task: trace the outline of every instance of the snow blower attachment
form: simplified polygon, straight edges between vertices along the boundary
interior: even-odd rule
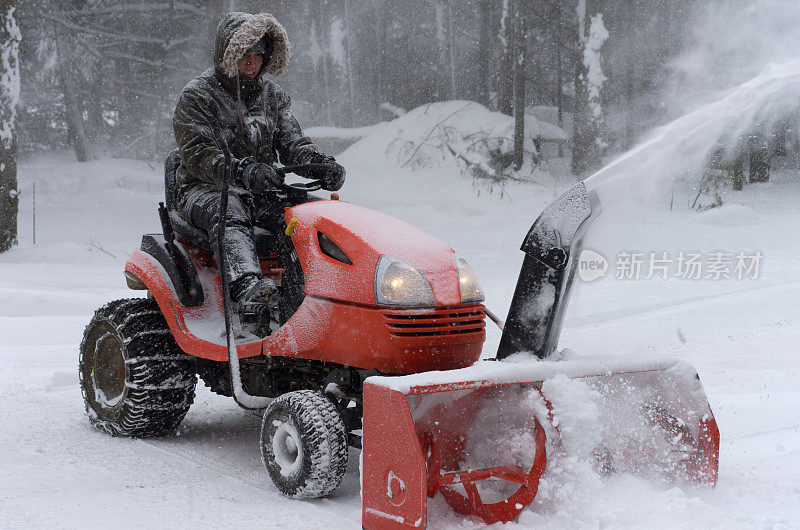
[[[627,473],[662,480],[681,480],[712,485],[716,483],[720,434],[696,371],[681,361],[621,356],[552,360],[585,232],[600,210],[598,198],[579,183],[546,209],[532,227],[522,246],[526,256],[498,350],[498,359],[513,357],[513,362],[481,362],[464,369],[396,377],[371,377],[364,383],[362,521],[364,528],[419,528],[450,511],[477,518],[488,524],[513,521],[535,498],[549,462],[563,458],[582,459],[600,474]]]

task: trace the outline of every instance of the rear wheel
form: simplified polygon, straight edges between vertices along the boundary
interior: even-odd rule
[[[140,437],[158,436],[173,430],[180,424],[193,401],[196,381],[194,359],[182,352],[173,338],[156,302],[151,299],[123,299],[108,303],[97,311],[87,327],[80,347],[79,372],[82,393],[90,422],[96,428],[113,435]]]
[[[346,470],[348,454],[347,438],[344,424],[333,403],[319,392],[306,390],[287,393],[274,400],[265,411],[262,427],[261,440],[262,459],[273,482],[282,493],[292,498],[316,498],[328,495],[339,486]]]

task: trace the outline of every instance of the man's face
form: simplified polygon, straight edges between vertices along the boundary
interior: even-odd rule
[[[251,78],[255,77],[261,69],[263,58],[261,54],[256,52],[249,52],[238,61],[238,69],[241,74]]]

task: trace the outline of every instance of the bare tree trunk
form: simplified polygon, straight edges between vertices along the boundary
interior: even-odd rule
[[[333,112],[331,104],[331,89],[330,70],[329,64],[330,58],[326,55],[323,59],[323,65],[324,101],[327,125],[332,126],[334,125],[333,118]]]
[[[625,68],[626,72],[624,81],[625,85],[625,95],[627,99],[628,107],[625,117],[625,137],[624,146],[626,150],[632,148],[634,141],[634,123],[636,103],[634,68],[635,57],[631,56],[627,56],[626,60],[627,64]],[[636,39],[636,24],[635,17],[637,12],[636,9],[635,0],[625,0],[627,19],[627,31],[630,39]]]
[[[564,45],[563,24],[562,4],[559,0],[555,5],[556,9],[556,16],[558,21],[557,32],[557,47],[556,51],[557,59],[557,75],[556,98],[558,126],[563,129],[563,92],[564,72],[563,49]],[[559,142],[558,147],[559,159],[564,156],[563,144]]]
[[[59,59],[58,75],[63,94],[66,113],[67,132],[78,162],[85,162],[89,160],[89,150],[83,117],[83,110],[73,76],[74,67],[73,60],[64,53],[65,47],[57,37],[56,41]]]
[[[70,74],[64,70],[68,68],[62,65],[60,75],[60,80],[64,94],[64,99],[66,111],[67,132],[78,162],[85,162],[89,160],[89,153],[88,140],[84,125],[81,106],[77,96],[77,92]]]
[[[526,51],[528,26],[526,18],[527,10],[527,0],[517,0],[514,12],[515,42],[514,91],[514,115],[515,119],[514,134],[514,164],[515,170],[520,170],[524,162],[525,92],[527,57]]]
[[[456,46],[455,41],[454,16],[453,9],[453,0],[447,0],[447,34],[449,63],[450,83],[450,99],[455,99],[457,94],[456,74],[455,53]]]
[[[381,115],[381,105],[389,100],[386,88],[387,64],[388,24],[389,16],[387,0],[377,0],[375,4],[375,14],[377,25],[377,43],[375,67],[375,78],[374,89],[376,101],[376,110],[379,122]]]
[[[326,52],[324,52],[324,37],[319,20],[314,13],[310,14],[310,26],[309,30],[312,43],[312,76],[313,82],[309,84],[309,89],[311,93],[313,106],[317,115],[321,115],[324,108],[326,95],[325,86],[325,68],[324,63],[326,59]],[[319,118],[317,123],[322,123],[321,118]]]
[[[91,137],[94,144],[98,144],[102,141],[102,137],[104,132],[104,122],[102,114],[102,65],[100,61],[96,61],[94,68],[93,77],[91,85],[89,88],[89,106],[87,114],[88,120],[87,119],[88,135]]]
[[[513,94],[514,44],[513,7],[514,0],[502,0],[503,2],[500,29],[498,36],[500,51],[500,55],[498,65],[497,82],[498,102],[498,111],[508,115],[513,115],[513,106],[512,102]]]
[[[344,14],[345,42],[347,80],[349,91],[349,95],[350,123],[352,128],[356,126],[355,103],[355,92],[353,76],[352,57],[352,37],[353,31],[351,27],[350,11],[349,6],[349,0],[344,0]]]
[[[491,36],[493,24],[492,4],[492,0],[481,0],[479,7],[480,11],[479,15],[480,25],[478,52],[478,78],[477,97],[478,101],[485,106],[489,107],[491,103],[489,78],[490,74],[491,48]]]
[[[578,61],[576,65],[575,80],[575,100],[573,118],[573,147],[571,169],[575,175],[582,175],[592,166],[591,159],[595,158],[593,154],[593,140],[590,136],[590,126],[588,102],[588,92],[585,81],[584,67],[582,61]]]
[[[115,128],[114,141],[116,148],[124,152],[131,147],[138,135],[141,128],[139,128],[141,107],[137,101],[138,97],[134,92],[140,80],[135,78],[133,74],[132,61],[126,60],[119,60],[114,62],[117,70],[115,79],[117,88],[115,92],[118,118]],[[130,2],[123,2],[122,34],[130,35],[133,31],[130,23],[136,19],[136,14],[127,9],[131,6]],[[75,126],[77,131],[77,122]]]
[[[7,250],[17,243],[17,223],[18,201],[16,156],[17,152],[16,123],[16,116],[20,82],[18,54],[21,37],[16,19],[16,0],[0,0],[0,47],[4,60],[0,62],[0,78],[3,82],[0,86],[0,252]]]
[[[436,0],[434,4],[435,14],[435,25],[438,55],[437,68],[437,91],[436,98],[442,100],[446,98],[446,82],[443,73],[447,68],[448,56],[447,51],[447,37],[444,0]]]
[[[318,15],[317,22],[319,42],[323,47],[323,51],[321,59],[322,65],[322,81],[324,105],[326,120],[326,125],[333,126],[333,114],[331,104],[331,64],[332,60],[325,44],[330,42],[330,21],[328,15],[330,11],[327,0],[322,0],[316,10]]]

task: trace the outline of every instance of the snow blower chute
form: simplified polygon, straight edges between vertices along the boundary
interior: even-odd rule
[[[489,523],[513,521],[535,498],[541,477],[548,471],[548,458],[562,454],[587,460],[600,474],[625,473],[715,485],[719,451],[719,432],[696,370],[682,361],[625,356],[583,357],[557,361],[555,352],[584,234],[600,210],[598,197],[579,183],[547,208],[536,221],[521,246],[526,255],[498,350],[498,362],[484,361],[463,369],[395,377],[371,377],[364,382],[362,518],[364,528],[419,528],[431,519],[430,506],[442,506]]]

